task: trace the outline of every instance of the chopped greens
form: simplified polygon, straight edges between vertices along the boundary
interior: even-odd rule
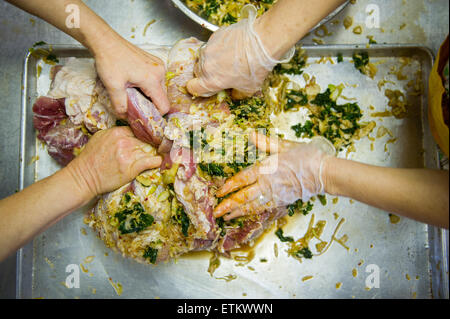
[[[214,0],[206,0],[204,4],[201,7],[200,14],[208,18],[213,14],[217,13],[218,10],[220,5],[218,1]]]
[[[220,218],[216,218],[216,222],[220,230],[221,230],[220,235],[221,237],[225,236],[226,232],[225,226],[225,222],[223,217],[218,217]]]
[[[312,112],[311,119],[302,124],[298,124],[291,127],[295,132],[297,137],[306,137],[310,138],[316,135],[321,135],[328,139],[337,147],[350,145],[353,137],[356,133],[360,126],[358,122],[362,116],[361,108],[355,103],[337,104],[336,100],[340,93],[343,87],[330,85],[325,92],[317,94],[316,97],[309,102],[317,108],[311,108]]]
[[[303,73],[303,69],[306,65],[306,56],[305,56],[303,51],[299,49],[297,49],[293,57],[289,62],[285,63],[278,64],[274,69],[273,73],[277,74],[281,74],[300,75]]]
[[[306,247],[297,251],[294,255],[299,258],[303,258],[310,259],[314,256],[308,247]]]
[[[241,171],[243,169],[253,164],[249,162],[240,163],[236,162],[220,164],[218,163],[207,163],[201,162],[203,163],[199,163],[199,166],[202,171],[211,176],[222,177],[230,177]]]
[[[248,136],[236,131],[233,134],[222,130],[221,134],[213,133],[207,137],[205,132],[203,139],[210,141],[212,145],[216,145],[216,149],[206,144],[202,146],[203,153],[203,157],[198,166],[203,173],[212,177],[230,177],[256,162],[258,152],[255,145],[249,142]]]
[[[280,227],[275,233],[275,235],[279,238],[281,242],[292,242],[294,241],[293,237],[287,236],[286,237],[283,235],[283,231]]]
[[[304,125],[300,124],[300,123],[290,127],[292,128],[290,129],[294,130],[296,137],[300,138],[301,137],[308,137],[310,138],[314,136],[314,132],[313,131],[314,124],[309,120],[307,120]]]
[[[181,226],[183,236],[187,237],[188,235],[188,231],[190,223],[190,219],[189,218],[185,212],[183,206],[179,205],[181,206],[178,206],[176,212],[175,219]]]
[[[121,203],[123,205],[127,205],[131,200],[131,196],[129,192],[128,192],[124,194],[122,198]]]
[[[117,125],[115,126],[129,126],[129,123],[125,120],[121,119],[117,119],[115,124]]]
[[[354,53],[352,57],[353,59],[354,66],[360,73],[368,76],[373,79],[377,73],[377,68],[374,64],[369,62],[369,56],[367,52],[362,52],[358,53]],[[371,43],[373,42],[368,41]]]
[[[36,58],[38,59],[42,59],[45,63],[52,65],[59,63],[59,60],[53,52],[52,54],[52,49],[50,45],[48,49],[41,47],[47,45],[47,43],[43,41],[39,41],[39,42],[34,43],[32,47],[29,50],[30,54]]]
[[[238,22],[242,17],[238,14],[246,4],[251,4],[256,8],[258,16],[262,14],[272,6],[277,0],[238,0],[240,1],[232,0],[183,0],[189,8],[197,14],[204,17],[210,22],[216,25],[221,26],[232,24]]]
[[[245,217],[238,217],[240,218],[235,218],[231,220],[230,219],[230,223],[233,225],[237,225],[239,228],[243,228],[244,226]]]
[[[296,213],[300,213],[306,216],[313,208],[313,204],[309,201],[305,203],[300,199],[294,203],[287,206],[288,214],[289,216],[293,216]]]
[[[344,61],[343,58],[343,57],[342,53],[338,53],[337,56],[337,62],[340,63]]]
[[[224,167],[222,164],[208,163],[199,163],[199,165],[200,169],[209,175],[214,176],[226,177],[229,175],[224,172]]]
[[[298,109],[298,106],[303,106],[307,105],[308,101],[308,98],[306,94],[301,91],[291,90],[289,90],[286,95],[286,103],[284,109],[286,111],[293,109]]]
[[[326,196],[324,195],[317,195],[318,198],[321,204],[324,206],[327,204]]]
[[[270,126],[269,114],[267,113],[267,109],[264,98],[255,96],[245,99],[236,101],[232,101],[229,106],[231,112],[235,117],[235,123],[244,129],[249,128],[269,128]]]
[[[149,260],[151,262],[149,263],[155,264],[157,259],[158,251],[158,249],[153,248],[149,246],[150,247],[147,247],[143,255],[144,258]]]
[[[50,53],[46,56],[45,60],[48,61],[56,63],[59,63],[59,59],[57,58],[55,54],[51,53]]]
[[[149,226],[154,222],[154,218],[150,214],[146,214],[144,208],[141,203],[137,202],[131,205],[131,197],[129,193],[126,193],[123,197],[121,203],[125,208],[121,210],[114,215],[118,222],[118,228],[121,234],[138,233],[145,229]]]
[[[367,52],[361,52],[359,53],[354,53],[352,57],[353,59],[355,68],[359,70],[362,74],[366,74],[364,67],[368,65],[369,63],[369,57]]]
[[[37,42],[33,44],[33,48],[40,46],[43,46],[47,44],[45,41],[41,41]]]
[[[228,13],[223,17],[222,22],[222,24],[233,24],[237,22],[237,18],[230,13]]]

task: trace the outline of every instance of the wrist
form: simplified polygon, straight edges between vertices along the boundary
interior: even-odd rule
[[[323,159],[321,174],[321,179],[323,183],[323,188],[325,193],[332,195],[339,195],[338,189],[336,181],[336,169],[337,163],[339,159],[333,156],[329,156]]]
[[[92,188],[83,176],[80,169],[79,169],[71,162],[69,165],[57,172],[65,182],[69,190],[73,195],[76,201],[80,203],[80,206],[83,206],[97,196],[96,192]]]
[[[267,53],[275,60],[285,60],[289,50],[292,50],[292,55],[296,43],[300,39],[294,31],[297,28],[290,28],[285,24],[285,28],[280,27],[286,23],[281,21],[277,12],[271,9],[263,15],[255,20],[254,29],[259,37]]]
[[[87,37],[86,43],[85,45],[88,49],[94,58],[96,58],[99,56],[104,55],[108,53],[114,53],[113,46],[120,40],[120,36],[116,35],[114,30],[105,30],[94,35],[96,36],[91,36]]]
[[[94,57],[100,54],[103,54],[111,51],[114,45],[119,41],[124,39],[110,27],[105,21],[98,17],[98,19],[96,19],[85,28],[83,28],[80,30],[82,38],[82,43],[91,53]]]
[[[266,21],[270,19],[264,18],[267,16],[262,16],[257,18],[254,24],[254,29],[256,33],[259,37],[267,53],[274,59],[279,60],[284,54],[288,50],[283,47],[281,39],[278,39],[278,41],[273,40],[273,34],[270,30],[270,24]]]

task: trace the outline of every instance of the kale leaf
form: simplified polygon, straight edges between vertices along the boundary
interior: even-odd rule
[[[294,240],[293,238],[289,236],[285,237],[283,234],[283,230],[280,228],[275,232],[275,235],[279,238],[281,242],[293,242]]]
[[[365,66],[368,65],[369,61],[369,56],[367,52],[361,52],[359,53],[354,53],[352,57],[353,59],[355,68],[359,70],[361,72],[359,73],[365,74],[364,69]]]
[[[143,255],[143,256],[145,259],[149,259],[150,263],[155,264],[156,262],[158,253],[158,249],[153,248],[149,246],[150,247],[147,247]]]
[[[296,257],[301,258],[311,259],[313,256],[312,252],[310,250],[308,247],[305,247],[296,252],[295,255]]]
[[[297,212],[301,213],[306,216],[313,208],[313,204],[309,201],[305,203],[300,199],[294,203],[287,206],[288,214],[290,216],[292,216]]]
[[[136,202],[135,204],[122,210],[114,215],[118,220],[119,224],[118,228],[121,234],[138,233],[146,228],[151,225],[155,221],[152,215],[146,214],[142,204]]]
[[[286,100],[285,111],[293,108],[298,105],[303,106],[307,104],[308,103],[308,99],[306,94],[301,91],[289,90],[286,95]]]
[[[188,235],[188,231],[190,223],[190,219],[189,218],[185,212],[182,206],[178,206],[177,210],[176,211],[175,219],[181,226],[183,236],[187,237]]]
[[[313,123],[309,120],[307,120],[304,125],[298,124],[290,127],[295,131],[296,138],[297,137],[299,138],[304,136],[304,134],[308,137],[310,138],[314,136],[313,127],[314,127]]]

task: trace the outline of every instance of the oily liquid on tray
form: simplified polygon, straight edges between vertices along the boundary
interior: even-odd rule
[[[270,233],[274,232],[276,228],[284,226],[288,222],[286,218],[287,217],[283,217],[273,223],[269,228],[265,229],[263,233],[254,240],[247,243],[243,245],[239,248],[230,251],[232,259],[238,262],[237,266],[242,266],[252,261],[256,255],[255,250],[263,241],[266,236]],[[189,259],[204,259],[209,260],[212,256],[214,252],[206,251],[191,251],[181,256],[180,258]]]

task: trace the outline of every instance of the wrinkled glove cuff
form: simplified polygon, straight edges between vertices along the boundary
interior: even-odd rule
[[[266,61],[266,65],[262,64],[268,71],[272,71],[273,67],[280,63],[286,63],[291,60],[295,53],[295,47],[291,48],[282,58],[280,61],[271,57],[264,46],[260,37],[254,29],[254,25],[257,17],[257,9],[253,5],[249,4],[243,7],[241,11],[241,17],[248,19],[247,27],[249,32],[256,41],[260,50]]]

